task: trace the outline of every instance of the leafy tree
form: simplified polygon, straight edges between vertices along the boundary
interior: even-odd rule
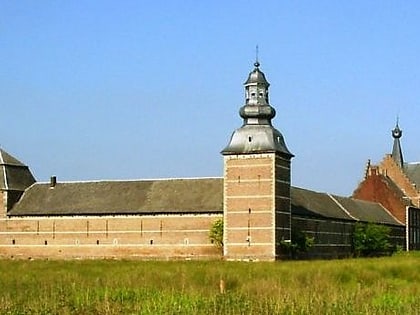
[[[218,220],[214,221],[210,229],[209,234],[209,238],[212,243],[219,248],[223,249],[223,219],[216,219]]]
[[[391,251],[391,245],[389,241],[390,228],[384,225],[374,224],[370,223],[366,224],[362,223],[356,223],[353,235],[353,248],[355,256],[365,256],[382,255]]]

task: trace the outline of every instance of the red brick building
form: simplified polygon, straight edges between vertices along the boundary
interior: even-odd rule
[[[381,162],[375,165],[368,161],[365,173],[364,179],[353,193],[354,198],[376,202],[380,203],[392,213],[397,219],[405,224],[406,228],[406,247],[410,249],[420,249],[420,162],[414,163],[406,163],[403,158],[403,152],[401,146],[400,139],[402,136],[402,132],[397,123],[396,127],[392,130],[392,134],[394,141],[392,153],[385,156]]]

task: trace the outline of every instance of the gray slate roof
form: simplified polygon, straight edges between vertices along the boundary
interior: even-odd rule
[[[138,213],[149,214],[180,213],[206,213],[221,212],[223,208],[222,184],[220,179],[208,178],[201,179],[179,179],[157,180],[122,181],[71,182],[59,183],[52,189],[48,183],[35,184],[26,191],[20,201],[9,211],[9,215],[97,215],[132,214]]]
[[[19,191],[23,192],[24,190],[35,182],[35,180],[28,167],[18,160],[2,149],[0,149],[0,190],[13,191]]]
[[[420,163],[407,163],[403,166],[405,166],[404,170],[407,176],[409,177],[410,181],[416,185],[418,191],[420,188]]]
[[[364,201],[351,198],[338,196],[317,192],[295,187],[292,187],[291,192],[292,213],[296,215],[301,215],[326,218],[335,219],[369,222],[396,225],[401,225],[383,206],[378,203]]]
[[[22,198],[8,214],[14,216],[65,215],[113,215],[136,214],[182,214],[223,213],[223,178],[201,178],[199,179],[175,179],[124,181],[109,181],[58,183],[52,189],[48,183],[36,183],[26,190]],[[291,191],[292,205],[292,214],[297,215],[328,218],[342,220],[353,220],[401,225],[380,204],[330,195],[299,188],[292,187]]]

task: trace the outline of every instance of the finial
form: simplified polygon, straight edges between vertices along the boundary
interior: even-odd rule
[[[392,134],[393,138],[397,138],[395,139],[401,138],[402,134],[402,131],[399,127],[399,117],[397,114],[396,124],[395,128],[392,130]]]
[[[259,48],[257,44],[256,46],[256,60],[254,64],[254,66],[258,68],[260,65],[259,60],[258,62]]]

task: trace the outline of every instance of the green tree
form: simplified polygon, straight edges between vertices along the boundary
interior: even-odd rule
[[[384,225],[375,224],[369,223],[368,224],[362,223],[356,223],[353,235],[353,248],[355,256],[365,256],[382,255],[391,251],[391,245],[389,241],[390,228]]]
[[[214,221],[210,229],[209,234],[209,238],[212,243],[219,248],[223,248],[223,219],[216,219],[218,220]]]

